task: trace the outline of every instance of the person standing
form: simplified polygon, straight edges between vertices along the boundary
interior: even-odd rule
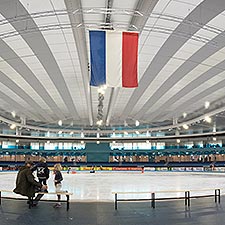
[[[47,185],[47,180],[49,177],[49,170],[46,162],[46,158],[42,157],[41,157],[39,161],[36,165],[31,168],[32,172],[37,171],[37,176],[40,184],[43,185]],[[38,204],[37,203],[43,196],[43,194],[38,194],[34,203],[34,204]],[[42,191],[45,192],[49,192],[46,190]]]
[[[38,163],[32,168],[32,172],[37,171],[37,176],[40,183],[41,184],[47,185],[47,180],[49,177],[49,170],[46,162],[46,158],[42,157],[41,157]]]
[[[57,192],[61,192],[62,190],[61,191],[62,187],[62,183],[61,183],[63,179],[61,171],[62,169],[61,164],[58,163],[54,165],[54,171],[53,169],[54,177],[54,182],[56,194]],[[61,207],[61,202],[60,204],[61,196],[59,193],[57,196],[58,200],[58,204],[57,202],[54,206],[54,208],[58,208]]]
[[[15,192],[17,194],[24,195],[22,196],[27,196],[28,198],[29,207],[37,205],[37,202],[41,199],[34,199],[34,203],[33,201],[33,197],[35,197],[35,193],[40,190],[47,190],[47,185],[43,185],[36,181],[32,173],[31,166],[32,168],[33,163],[30,161],[29,161],[25,163],[25,166],[22,166],[19,171],[17,175],[16,182],[16,188],[12,191]]]

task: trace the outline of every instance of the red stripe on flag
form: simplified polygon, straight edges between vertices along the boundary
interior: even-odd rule
[[[122,86],[125,87],[131,88],[139,86],[138,85],[137,72],[138,52],[138,33],[127,32],[123,32],[122,42]]]

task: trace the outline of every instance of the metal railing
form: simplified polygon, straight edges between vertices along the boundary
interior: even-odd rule
[[[220,188],[216,188],[214,189],[210,189],[190,190],[184,190],[166,191],[146,192],[113,192],[111,193],[115,195],[115,210],[119,209],[118,208],[118,202],[133,201],[150,201],[152,209],[156,207],[156,201],[165,200],[169,200],[184,199],[184,202],[185,206],[190,207],[191,199],[193,198],[197,198],[214,197],[215,201],[215,203],[219,203],[220,204],[221,189]],[[119,198],[118,195],[126,195],[129,194],[133,194],[137,195],[142,194],[151,194],[151,198]],[[157,197],[157,194],[168,193],[180,193],[178,192],[184,193],[184,196],[161,197]],[[213,193],[211,194],[207,194],[191,195],[191,193],[200,192],[204,192],[207,191],[213,191]]]

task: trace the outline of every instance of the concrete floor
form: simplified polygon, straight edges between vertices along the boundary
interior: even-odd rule
[[[66,211],[65,202],[61,208],[56,209],[52,207],[54,203],[48,202],[40,202],[36,208],[28,209],[26,201],[10,200],[3,200],[0,209],[0,225],[71,225],[138,225],[147,225],[145,224],[158,225],[224,225],[225,217],[225,199],[223,196],[221,204],[215,204],[213,198],[196,199],[192,199],[190,208],[184,207],[184,202],[180,200],[172,201],[162,201],[158,202],[155,209],[151,208],[149,202],[138,202],[119,203],[117,211],[115,211],[113,202],[75,202],[71,203],[70,211]]]

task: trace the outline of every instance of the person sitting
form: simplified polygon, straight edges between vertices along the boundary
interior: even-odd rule
[[[32,172],[31,168],[33,164],[31,161],[27,161],[24,166],[21,167],[17,175],[16,182],[16,188],[12,191],[14,192],[21,195],[29,197],[28,198],[29,208],[32,206],[36,206],[38,202],[39,199],[34,199],[34,201],[33,202],[33,197],[35,197],[35,193],[38,191],[43,191],[48,189],[47,185],[42,185],[38,182],[35,179],[32,173]]]

